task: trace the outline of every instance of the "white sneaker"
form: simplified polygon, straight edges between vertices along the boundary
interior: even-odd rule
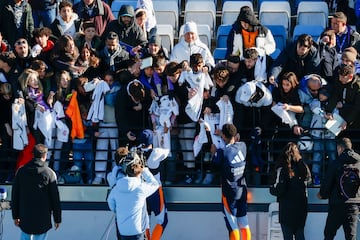
[[[214,176],[214,174],[212,173],[206,173],[206,174],[202,182],[202,184],[203,184],[207,185],[212,183]]]

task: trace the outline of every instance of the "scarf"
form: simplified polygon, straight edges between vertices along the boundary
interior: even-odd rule
[[[109,52],[107,47],[104,48],[104,52],[106,59],[105,58],[106,63],[111,67],[109,68],[113,71],[116,71],[114,64],[115,64],[115,58],[119,56],[120,56],[122,50],[123,49],[119,46],[117,50],[112,54]]]

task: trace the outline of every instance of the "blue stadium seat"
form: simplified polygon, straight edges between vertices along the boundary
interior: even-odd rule
[[[294,8],[296,12],[297,12],[299,4],[301,3],[299,2],[326,2],[323,0],[295,0],[294,3]]]
[[[297,41],[295,40],[302,34],[308,34],[312,37],[314,41],[318,41],[319,38],[321,34],[324,30],[323,26],[319,25],[310,25],[312,26],[306,25],[296,25],[294,29],[293,36],[293,41]]]
[[[239,14],[240,10],[243,6],[249,6],[253,11],[253,5],[252,1],[248,1],[243,0],[239,1],[227,1],[223,3],[223,6],[221,12],[222,12],[221,17],[221,24],[233,24],[236,20]]]
[[[216,43],[216,47],[219,48],[226,48],[227,46],[227,39],[230,32],[232,28],[232,25],[220,25],[217,30]]]
[[[287,0],[258,0],[257,7],[258,13],[260,10],[260,9],[262,2],[267,1],[289,1]]]
[[[324,27],[325,29],[328,25],[328,16],[329,14],[328,5],[326,2],[316,1],[301,1],[297,9],[297,25],[320,25]]]
[[[213,56],[216,64],[218,62],[221,60],[224,60],[225,58],[227,49],[225,48],[215,48],[213,52]]]
[[[276,48],[277,48],[281,51],[286,47],[287,41],[286,31],[284,26],[282,25],[266,25],[266,26],[271,32],[273,36],[276,43]]]
[[[289,36],[289,31],[291,28],[291,10],[289,2],[285,1],[263,1],[260,7],[259,16],[260,23],[267,26],[270,25],[282,25],[285,27],[287,36]]]

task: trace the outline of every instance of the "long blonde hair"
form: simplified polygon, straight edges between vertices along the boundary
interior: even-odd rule
[[[30,68],[26,68],[21,74],[18,79],[19,83],[20,83],[21,89],[26,97],[27,94],[28,96],[28,86],[29,80],[31,76],[35,76],[37,78],[38,82],[38,87],[39,85],[38,91],[42,93],[43,91],[43,87],[39,78],[39,76],[38,72]]]

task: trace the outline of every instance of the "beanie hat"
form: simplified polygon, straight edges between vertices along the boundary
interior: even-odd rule
[[[259,25],[259,22],[254,13],[249,6],[245,6],[241,8],[238,18],[238,21],[242,21],[249,24],[253,26]]]
[[[148,43],[150,44],[154,44],[158,46],[161,46],[161,40],[162,42],[161,36],[156,34],[157,35],[152,35],[150,38]]]
[[[197,27],[196,23],[192,21],[191,22],[187,22],[184,26],[184,34],[185,34],[189,32],[195,33],[196,35],[198,34]]]
[[[350,61],[354,63],[356,61],[357,55],[357,50],[353,47],[349,47],[345,49],[344,50],[342,56],[342,58],[345,58]]]

